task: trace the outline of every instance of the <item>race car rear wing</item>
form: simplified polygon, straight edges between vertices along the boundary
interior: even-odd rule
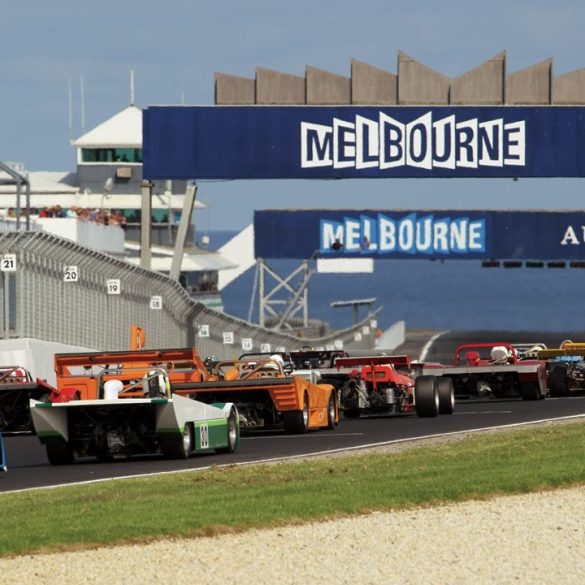
[[[87,367],[113,364],[128,365],[154,365],[162,363],[169,364],[177,368],[192,367],[204,372],[205,368],[198,354],[194,348],[184,348],[182,349],[142,350],[137,351],[103,352],[56,354],[54,359],[55,369],[57,376],[67,374],[67,368],[76,366]]]
[[[562,348],[542,350],[538,351],[538,357],[542,359],[567,356],[581,356],[585,357],[585,343],[568,342],[564,343]]]
[[[335,367],[339,369],[343,367],[361,366],[368,365],[373,367],[375,365],[390,365],[410,368],[411,361],[409,355],[385,356],[377,356],[345,357],[335,359]]]

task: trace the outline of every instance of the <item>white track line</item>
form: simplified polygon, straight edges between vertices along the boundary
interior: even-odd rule
[[[424,346],[418,359],[419,362],[424,362],[429,351],[432,346],[437,339],[443,335],[450,332],[448,330],[446,331],[438,332],[430,338]]]
[[[0,492],[0,496],[10,493],[19,493],[40,490],[44,490],[121,480],[168,475],[190,472],[198,472],[218,468],[246,466],[259,464],[279,462],[357,450],[423,440],[427,439],[459,435],[469,433],[475,433],[493,430],[527,426],[557,421],[585,418],[585,413],[580,414],[502,425],[442,433],[392,440],[355,446],[301,454],[242,462],[234,462],[223,464],[215,464],[203,467],[167,471],[106,478],[48,486],[43,486]]]

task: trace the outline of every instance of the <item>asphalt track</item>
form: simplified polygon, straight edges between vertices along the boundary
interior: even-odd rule
[[[527,402],[516,400],[457,403],[455,415],[443,415],[436,418],[419,418],[414,415],[383,416],[341,421],[335,430],[310,432],[303,435],[290,435],[280,431],[254,433],[244,436],[239,450],[233,454],[219,455],[212,454],[195,456],[187,460],[166,460],[159,456],[120,459],[107,463],[99,463],[89,458],[68,466],[53,466],[49,464],[43,447],[35,436],[17,436],[4,438],[9,472],[0,475],[0,492],[140,475],[203,468],[213,465],[240,464],[355,448],[397,440],[407,441],[431,435],[456,432],[580,415],[585,416],[585,396]]]
[[[219,465],[242,464],[351,449],[394,441],[411,441],[428,436],[534,422],[557,418],[585,416],[585,396],[528,402],[518,400],[470,402],[457,402],[455,415],[424,419],[411,415],[369,417],[356,420],[342,420],[334,431],[316,431],[301,435],[289,435],[282,431],[260,432],[243,436],[240,448],[236,453],[220,455],[211,454],[195,456],[187,460],[168,460],[155,456],[120,459],[106,463],[99,463],[92,459],[82,460],[71,466],[53,466],[49,464],[44,448],[35,436],[4,437],[8,468],[8,472],[0,475],[0,492],[19,490],[150,474],[181,471]],[[405,344],[393,353],[408,353],[415,359],[425,352],[427,361],[450,362],[455,348],[462,343],[482,341],[543,342],[553,348],[565,338],[584,340],[584,334],[572,334],[484,332],[450,332],[422,331],[408,334]]]

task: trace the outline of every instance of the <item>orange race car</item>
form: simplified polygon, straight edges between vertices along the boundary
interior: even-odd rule
[[[281,426],[289,433],[303,433],[310,429],[334,428],[339,419],[337,397],[334,387],[329,384],[316,383],[292,372],[285,371],[282,355],[275,354],[270,356],[243,356],[243,359],[216,362],[209,365],[209,374],[206,380],[181,382],[173,385],[174,391],[205,403],[224,402],[232,402],[237,406],[240,417],[240,422],[243,429],[254,429]]]

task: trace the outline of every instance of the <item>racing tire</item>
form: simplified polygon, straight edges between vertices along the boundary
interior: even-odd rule
[[[161,451],[165,457],[173,459],[188,459],[193,447],[193,432],[191,423],[186,423],[183,432],[180,437],[169,439],[168,438],[161,441]]]
[[[415,379],[415,406],[416,412],[419,417],[436,417],[439,413],[439,395],[437,389],[436,377],[432,376],[424,375]]]
[[[69,443],[62,441],[62,442],[47,444],[46,446],[47,458],[52,465],[66,465],[73,464],[75,459],[73,449]]]
[[[309,427],[309,402],[307,394],[304,395],[303,408],[299,411],[291,411],[283,413],[283,419],[285,431],[289,433],[298,434],[302,434],[307,432]]]
[[[540,392],[538,384],[533,382],[527,382],[520,385],[520,393],[522,400],[527,401],[534,401],[540,399]]]
[[[448,415],[453,414],[455,407],[455,392],[452,378],[448,377],[439,377],[436,381],[437,391],[439,398],[439,414],[446,414]]]
[[[351,419],[355,419],[359,418],[361,414],[361,410],[359,408],[357,409],[345,409],[343,412],[344,418]]]
[[[569,395],[569,390],[567,378],[567,368],[563,365],[556,365],[550,372],[548,378],[548,385],[551,397],[565,397]]]
[[[104,449],[99,449],[96,453],[96,458],[99,463],[103,463],[112,462],[114,458],[113,454],[106,448],[102,448]]]
[[[232,406],[227,421],[227,445],[228,446],[216,449],[216,453],[234,453],[237,447],[238,437],[238,417],[237,410]]]
[[[336,425],[336,410],[337,412],[336,404],[336,400],[332,391],[329,398],[327,410],[327,429],[334,429]]]

